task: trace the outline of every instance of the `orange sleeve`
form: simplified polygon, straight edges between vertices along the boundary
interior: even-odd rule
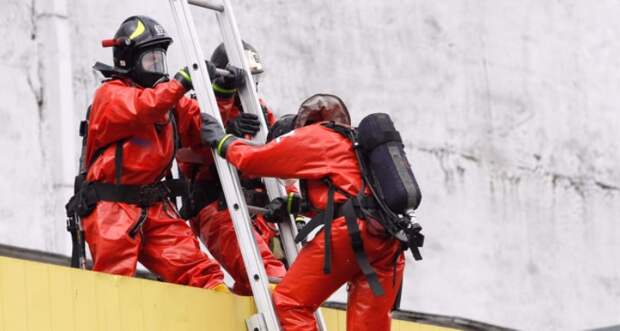
[[[97,149],[119,140],[131,137],[137,128],[145,124],[163,123],[168,120],[166,115],[184,94],[185,90],[179,82],[173,81],[159,84],[154,88],[143,89],[129,85],[121,80],[113,80],[103,84],[97,91],[94,98],[89,123],[89,138],[87,159],[89,160]]]
[[[159,84],[153,88],[140,88],[126,85],[121,82],[111,82],[105,87],[105,91],[94,100],[93,104],[100,104],[106,109],[105,114],[101,114],[108,123],[112,124],[131,125],[137,123],[155,123],[164,120],[165,116],[185,93],[185,90],[179,82],[173,80],[168,82]]]
[[[245,174],[260,177],[319,179],[330,174],[329,162],[325,159],[326,155],[322,137],[323,132],[318,132],[323,129],[316,125],[306,127],[295,130],[264,145],[254,145],[245,140],[240,139],[233,142],[226,149],[226,159]]]
[[[197,147],[201,145],[200,136],[201,122],[199,105],[196,100],[185,97],[179,100],[175,107],[176,117],[178,132],[182,147]]]

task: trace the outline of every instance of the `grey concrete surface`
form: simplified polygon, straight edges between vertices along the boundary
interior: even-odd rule
[[[620,173],[620,113],[620,42],[619,2],[608,0],[511,1],[507,0],[313,1],[233,1],[242,35],[261,51],[268,73],[260,90],[278,114],[293,112],[304,98],[320,90],[341,95],[353,113],[354,122],[374,111],[390,112],[407,141],[407,150],[425,196],[418,216],[427,236],[423,262],[407,264],[403,307],[424,312],[450,314],[526,330],[576,330],[614,325],[620,323]],[[0,3],[0,34],[6,37],[0,51],[0,66],[4,79],[0,84],[1,151],[0,166],[0,242],[63,253],[69,252],[61,208],[72,180],[67,174],[77,158],[77,135],[71,147],[66,141],[67,124],[57,119],[70,118],[75,129],[97,85],[89,67],[97,60],[111,63],[111,50],[99,48],[99,40],[111,37],[123,18],[138,13],[155,16],[173,35],[176,31],[166,1],[80,1],[76,0],[32,1],[6,0]],[[207,53],[220,42],[213,17],[201,11],[195,11]],[[180,46],[173,44],[169,52],[170,71],[181,66]],[[54,64],[70,62],[71,87],[62,82],[68,70]],[[71,115],[56,108],[71,109]],[[58,48],[68,41],[70,48]]]

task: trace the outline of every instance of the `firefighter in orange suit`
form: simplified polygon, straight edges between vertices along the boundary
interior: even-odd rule
[[[182,216],[189,220],[195,233],[200,237],[209,251],[231,276],[234,280],[233,292],[242,295],[252,295],[251,289],[230,215],[227,209],[211,151],[210,146],[194,146],[178,151],[177,158],[181,172],[191,183],[190,195],[183,201]],[[243,111],[236,90],[243,85],[229,77],[219,77],[213,80],[213,88],[222,118],[228,132],[239,137],[254,136],[259,129],[260,123],[257,116]],[[282,279],[286,271],[283,263],[274,256],[269,246],[270,241],[277,233],[275,227],[266,221],[263,215],[259,213],[253,215],[254,235],[268,276],[273,279]],[[262,207],[269,202],[264,187],[259,178],[250,178],[243,176],[242,183],[248,204]],[[243,46],[254,80],[258,83],[263,73],[263,66],[255,48],[244,41]],[[214,51],[210,60],[213,65],[222,69],[230,69],[224,45],[220,44]],[[270,127],[277,119],[261,98],[261,104],[267,123]]]
[[[334,217],[330,224],[328,231],[322,230],[305,246],[281,283],[277,286],[273,296],[278,316],[284,330],[318,330],[313,313],[325,299],[345,283],[349,284],[347,316],[347,330],[389,330],[391,321],[390,312],[402,280],[404,259],[399,241],[387,235],[379,224],[371,219],[354,219],[358,226],[367,260],[375,273],[373,277],[379,283],[383,293],[378,296],[373,295],[372,287],[357,263],[345,220],[338,208],[351,196],[355,196],[362,188],[362,178],[356,157],[350,140],[325,125],[328,121],[349,125],[350,118],[345,106],[336,96],[319,94],[310,98],[303,103],[294,123],[296,129],[264,145],[254,145],[230,135],[225,135],[218,123],[211,117],[203,114],[202,140],[215,148],[219,154],[244,173],[263,177],[298,178],[304,183],[307,199],[313,212],[320,213],[332,207]]]
[[[186,70],[181,70],[173,80],[167,80],[166,51],[172,40],[156,21],[146,16],[132,16],[123,22],[113,39],[104,41],[104,46],[113,46],[114,67],[98,63],[94,67],[108,78],[96,91],[88,119],[85,161],[86,177],[77,196],[77,207],[80,211],[86,239],[93,257],[93,270],[128,276],[134,275],[138,261],[167,282],[226,291],[219,264],[200,251],[199,245],[189,226],[181,219],[169,197],[179,191],[173,181],[161,181],[169,171],[178,145],[199,145],[200,114],[197,102],[183,96],[191,87],[191,79]]]

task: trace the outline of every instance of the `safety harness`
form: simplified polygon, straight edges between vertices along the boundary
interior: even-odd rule
[[[182,179],[173,179],[169,176],[169,170],[180,142],[173,110],[169,114],[169,121],[161,124],[156,124],[156,130],[160,131],[167,125],[172,125],[174,138],[174,151],[168,165],[159,176],[160,180],[150,184],[142,185],[133,185],[121,184],[123,161],[123,145],[128,139],[123,139],[104,146],[96,151],[90,161],[85,160],[85,153],[88,136],[88,128],[91,110],[91,106],[88,107],[85,120],[80,123],[80,129],[79,133],[82,138],[82,154],[80,158],[80,170],[74,181],[74,194],[69,200],[65,207],[67,216],[67,230],[71,233],[73,246],[71,263],[72,267],[84,267],[85,255],[85,247],[82,228],[79,220],[92,212],[99,201],[119,202],[136,205],[141,208],[141,213],[138,219],[128,232],[131,237],[135,237],[147,218],[148,207],[156,203],[180,196],[187,195],[187,183]],[[115,149],[115,175],[114,184],[99,182],[87,182],[86,177],[90,166],[113,144]]]
[[[393,213],[382,202],[382,197],[373,187],[366,160],[359,146],[355,129],[330,122],[323,125],[344,136],[352,142],[354,151],[359,164],[362,177],[362,186],[357,195],[352,195],[336,186],[330,178],[324,178],[323,181],[328,188],[327,204],[325,210],[315,215],[299,232],[295,239],[296,243],[302,241],[318,226],[323,225],[323,230],[325,245],[323,272],[327,274],[331,272],[331,226],[334,219],[344,216],[353,251],[358,265],[367,280],[369,285],[375,296],[382,296],[384,292],[380,284],[376,273],[372,267],[365,252],[357,220],[375,219],[382,225],[387,232],[401,241],[402,250],[410,249],[415,260],[422,260],[419,248],[423,246],[424,236],[420,233],[421,227],[416,223],[412,223],[407,219]],[[343,204],[335,204],[334,196],[336,191],[348,198]],[[302,186],[302,192],[307,198],[307,192],[305,182]],[[401,231],[407,231],[406,239],[400,235]],[[372,193],[369,197],[365,195],[367,189]],[[394,260],[395,268],[398,259],[399,253]]]

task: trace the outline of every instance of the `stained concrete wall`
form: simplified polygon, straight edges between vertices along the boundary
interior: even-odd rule
[[[260,90],[278,114],[294,112],[300,101],[317,90],[340,94],[351,108],[355,122],[372,111],[390,112],[407,141],[407,149],[425,196],[418,215],[427,236],[423,262],[408,264],[403,308],[465,317],[522,329],[544,330],[584,329],[620,323],[620,213],[619,128],[620,52],[620,22],[616,18],[620,3],[613,1],[459,1],[286,1],[234,1],[242,35],[260,49],[269,74]],[[5,78],[1,88],[0,116],[5,126],[0,132],[2,185],[0,189],[0,242],[67,253],[69,244],[63,228],[62,205],[70,184],[69,172],[75,164],[78,141],[68,142],[65,127],[75,128],[97,84],[89,68],[97,60],[110,62],[111,51],[99,48],[99,40],[110,37],[125,16],[140,13],[154,16],[174,34],[175,30],[166,1],[90,1],[64,0],[27,2],[10,0],[0,3],[0,29],[6,44],[0,50],[0,67]],[[212,16],[195,11],[207,53],[219,42]],[[173,45],[169,53],[171,71],[183,64],[179,45]],[[68,74],[72,79],[71,87],[63,81]],[[75,155],[73,160],[62,159],[66,154]]]

